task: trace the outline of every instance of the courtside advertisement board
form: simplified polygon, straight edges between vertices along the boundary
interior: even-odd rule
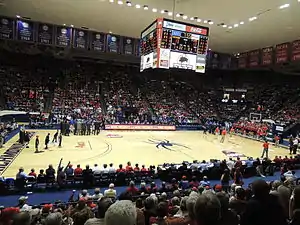
[[[111,125],[105,125],[105,130],[148,130],[165,131],[175,131],[176,129],[176,127],[175,126],[165,125],[136,125],[118,124],[115,124]]]

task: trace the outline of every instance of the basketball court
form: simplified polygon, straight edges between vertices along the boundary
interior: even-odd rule
[[[53,164],[56,169],[60,159],[63,158],[63,165],[67,165],[69,161],[75,166],[80,163],[82,167],[88,164],[92,167],[96,163],[100,166],[111,163],[116,167],[120,164],[125,165],[129,160],[133,165],[138,162],[140,166],[143,164],[147,166],[161,164],[166,162],[171,163],[180,163],[184,161],[218,159],[225,159],[236,156],[244,157],[248,156],[257,157],[261,157],[262,146],[261,142],[248,139],[237,136],[227,137],[224,143],[220,143],[220,139],[213,135],[204,136],[203,132],[197,131],[103,131],[98,136],[94,135],[88,136],[75,136],[63,137],[62,147],[60,149],[57,144],[51,143],[48,150],[44,150],[44,140],[47,133],[50,132],[52,140],[55,130],[35,130],[36,134],[40,136],[40,153],[34,153],[34,147],[35,137],[33,137],[29,145],[29,148],[25,148],[6,170],[3,174],[4,177],[15,177],[19,167],[23,167],[26,173],[30,172],[30,168],[35,168],[37,173],[41,168],[46,169],[49,164]],[[275,148],[271,146],[269,152],[269,157],[272,158],[276,155],[286,155],[288,151],[282,148]],[[18,139],[18,134],[5,145],[7,147]]]

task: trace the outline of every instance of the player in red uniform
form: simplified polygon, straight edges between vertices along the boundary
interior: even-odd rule
[[[221,139],[220,142],[223,143],[224,143],[225,139],[225,137],[227,133],[226,129],[224,128],[222,131],[221,135]]]

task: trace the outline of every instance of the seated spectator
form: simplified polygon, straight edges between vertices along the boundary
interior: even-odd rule
[[[106,211],[104,220],[105,225],[121,225],[119,224],[126,225],[136,225],[137,217],[137,213],[136,209],[134,205],[131,201],[125,200],[121,201],[119,201],[111,205]]]
[[[225,225],[237,225],[239,224],[239,220],[237,216],[237,214],[230,210],[229,209],[229,197],[226,193],[222,192],[218,192],[216,195],[216,196],[220,202],[221,206],[221,215],[220,224]]]
[[[25,173],[23,168],[21,168],[23,167],[19,168],[19,171],[16,175],[16,179],[26,179],[27,178],[27,174]]]
[[[183,191],[184,190],[185,190],[189,188],[189,182],[186,177],[187,176],[183,176],[181,182],[180,180],[180,185]]]
[[[48,168],[46,170],[46,176],[49,180],[49,178],[54,178],[55,177],[55,173],[56,173],[54,168],[53,167],[51,163]]]
[[[98,206],[96,216],[96,218],[92,218],[87,220],[84,225],[104,225],[104,220],[105,214],[108,209],[113,203],[111,199],[109,198],[101,198],[101,200],[99,200],[97,204]]]
[[[207,176],[204,176],[202,181],[200,181],[200,185],[204,187],[209,186],[210,186],[210,182],[208,180]]]
[[[90,196],[89,195],[88,191],[89,190],[83,189],[79,195],[79,198],[82,199],[88,200]]]
[[[179,211],[173,216],[175,217],[184,218],[188,218],[187,203],[188,196],[185,196],[181,199]]]
[[[98,166],[98,164],[94,164],[94,168],[92,170],[94,175],[100,175],[102,171],[101,170]]]
[[[107,164],[103,164],[103,168],[101,169],[101,173],[104,174],[108,174],[109,172],[109,168],[107,168]]]
[[[139,164],[135,164],[134,172],[136,172],[140,171]]]
[[[81,167],[80,168],[80,164],[79,163],[74,171],[74,174],[75,176],[82,175],[83,171]]]
[[[196,187],[197,189],[199,185],[199,181],[198,183],[196,176],[194,176],[193,175],[192,180],[189,184],[191,188]]]
[[[135,187],[135,185],[134,181],[130,181],[129,187],[126,189],[126,193],[127,191],[129,193],[133,196],[137,195],[139,191],[138,188]]]
[[[199,196],[196,203],[194,208],[196,216],[196,221],[198,225],[216,225],[220,222],[221,218],[221,206],[220,202],[217,197],[213,194],[209,192],[208,192]]]
[[[267,224],[282,225],[287,225],[283,209],[280,204],[277,197],[268,193],[270,189],[268,185],[265,181],[261,180],[256,180],[252,185],[253,194],[254,194],[252,198],[248,202],[244,213],[241,218],[241,225],[248,225],[252,224],[263,225]]]
[[[83,224],[89,219],[94,217],[94,215],[90,208],[88,207],[86,203],[86,199],[84,198],[80,198],[77,204],[74,209],[71,210],[70,215],[73,218],[74,222],[73,224],[75,225],[79,225]]]
[[[110,184],[108,189],[104,191],[104,196],[109,198],[116,199],[117,195],[116,190],[114,188],[114,184],[112,183]]]
[[[116,171],[117,173],[121,173],[121,172],[125,173],[126,171],[123,167],[123,166],[124,165],[120,164],[118,169]]]
[[[171,200],[171,205],[169,207],[168,211],[171,216],[173,216],[179,211],[180,207],[180,199],[177,197],[173,197]]]
[[[46,225],[53,225],[60,224],[62,225],[64,221],[63,220],[63,215],[59,212],[53,212],[55,213],[50,213],[46,218],[44,222],[45,222]]]
[[[133,170],[132,165],[131,167],[131,162],[128,162],[126,168],[126,172],[132,172]]]
[[[109,173],[115,173],[116,171],[116,169],[114,168],[112,163],[108,165],[110,166],[109,169]]]
[[[36,179],[37,176],[34,169],[31,169],[31,172],[27,175],[30,176],[35,177]]]
[[[283,174],[283,175],[285,178],[285,180],[292,179],[292,180],[296,180],[297,178],[296,174],[295,176],[295,171],[289,170],[288,171]]]
[[[21,211],[27,211],[32,209],[32,208],[31,206],[27,204],[28,196],[21,196],[19,199],[18,207],[19,207]]]
[[[74,169],[72,168],[73,166],[71,163],[66,170],[66,174],[67,176],[71,176],[74,175]]]
[[[100,188],[95,188],[94,193],[94,195],[90,196],[93,200],[100,200],[103,196],[104,195],[100,192]]]

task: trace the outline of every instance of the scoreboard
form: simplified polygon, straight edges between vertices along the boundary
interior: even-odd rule
[[[206,64],[206,56],[208,48],[208,40],[209,28],[180,22],[167,19],[159,18],[146,28],[141,34],[142,45],[141,48],[141,71],[150,68],[160,68],[167,69],[172,68],[187,69],[195,71],[195,72],[204,73]]]

